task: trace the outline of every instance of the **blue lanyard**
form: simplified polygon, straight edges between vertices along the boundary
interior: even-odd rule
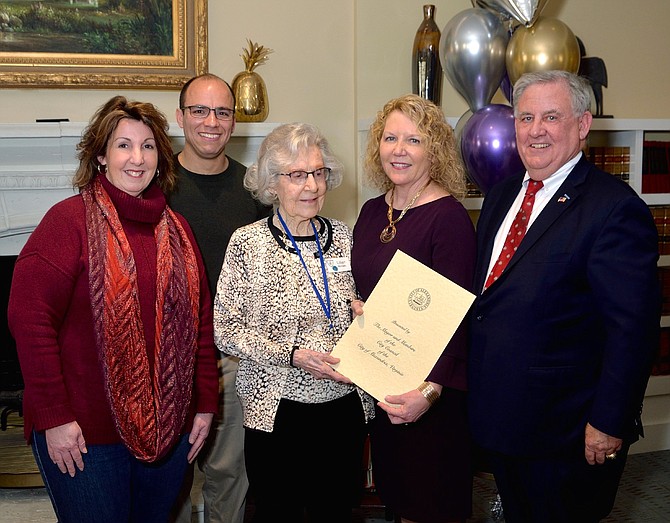
[[[323,252],[318,238],[318,234],[314,224],[310,219],[310,221],[314,234],[320,261],[326,298],[324,300],[315,283],[307,267],[300,250],[293,236],[290,232],[278,209],[277,211],[277,215],[284,230],[291,241],[294,248],[308,276],[310,282],[314,291],[329,322],[331,328],[333,327],[331,319],[331,307],[328,282],[325,267]]]

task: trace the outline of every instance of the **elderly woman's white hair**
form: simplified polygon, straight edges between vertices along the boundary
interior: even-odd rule
[[[333,154],[326,139],[316,126],[305,123],[292,123],[280,125],[269,133],[260,145],[256,162],[247,168],[244,180],[244,187],[250,191],[255,198],[265,205],[277,204],[277,197],[273,189],[278,182],[279,173],[286,173],[288,167],[297,159],[301,152],[306,151],[313,146],[317,146],[321,153],[323,161],[323,166],[331,169],[327,182],[327,191],[340,185],[343,174],[343,165]]]

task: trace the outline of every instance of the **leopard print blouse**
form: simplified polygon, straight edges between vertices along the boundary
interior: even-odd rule
[[[236,387],[244,411],[244,427],[271,432],[279,403],[282,398],[308,403],[320,403],[343,397],[356,389],[360,397],[367,421],[374,416],[373,398],[356,386],[328,380],[317,380],[304,370],[290,366],[292,347],[305,348],[322,352],[330,352],[351,322],[349,302],[356,297],[355,284],[350,270],[327,270],[331,309],[331,327],[298,255],[280,229],[275,226],[271,216],[237,230],[231,237],[218,282],[214,306],[214,332],[216,345],[223,352],[240,358]],[[341,258],[350,263],[352,238],[349,228],[342,222],[317,216],[314,220],[325,261]],[[294,237],[316,287],[325,300],[325,292],[321,266],[314,235]]]

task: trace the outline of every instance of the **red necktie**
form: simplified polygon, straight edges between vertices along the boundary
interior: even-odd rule
[[[521,206],[507,234],[503,248],[497,261],[493,267],[485,283],[484,289],[488,288],[493,282],[497,280],[504,270],[513,256],[526,233],[527,225],[531,215],[534,203],[536,192],[540,190],[543,186],[543,181],[538,181],[530,180]]]

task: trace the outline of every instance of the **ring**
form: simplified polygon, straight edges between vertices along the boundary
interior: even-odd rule
[[[610,460],[616,459],[618,453],[614,452],[610,454],[605,455],[606,459],[612,459]]]

